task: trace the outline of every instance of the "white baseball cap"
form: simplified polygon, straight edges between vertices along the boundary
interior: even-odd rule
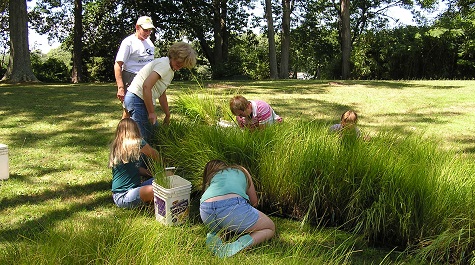
[[[147,16],[143,16],[138,19],[136,24],[141,26],[144,29],[150,29],[155,28],[153,24],[153,22],[151,18]]]

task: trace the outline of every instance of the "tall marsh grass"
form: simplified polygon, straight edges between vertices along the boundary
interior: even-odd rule
[[[201,171],[210,159],[223,159],[247,167],[255,180],[257,189],[261,194],[260,209],[267,213],[295,218],[311,224],[324,224],[330,226],[338,226],[364,237],[371,244],[396,247],[410,251],[422,258],[436,261],[462,263],[474,260],[475,240],[472,228],[475,224],[474,203],[473,193],[475,169],[472,163],[458,158],[451,152],[439,150],[437,141],[424,139],[417,134],[402,136],[389,132],[376,135],[368,141],[360,140],[346,141],[337,135],[328,132],[328,125],[316,122],[299,122],[278,124],[253,133],[235,127],[225,128],[200,122],[177,122],[157,133],[158,140],[163,146],[164,156],[187,172],[187,178],[197,187],[201,187]]]
[[[170,180],[165,169],[165,167],[161,158],[160,158],[159,162],[147,157],[146,159],[145,157],[145,163],[147,167],[147,168],[153,177],[154,178],[153,182],[162,187],[167,189],[171,188],[171,185]]]
[[[223,97],[219,97],[209,92],[205,93],[197,93],[196,91],[188,90],[177,96],[175,103],[177,112],[193,122],[198,122],[210,125],[217,124],[221,119],[232,123],[233,119],[232,112],[230,111],[227,94]]]

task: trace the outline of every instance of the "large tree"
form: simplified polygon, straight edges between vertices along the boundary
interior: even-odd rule
[[[282,79],[289,79],[289,71],[290,49],[290,33],[291,19],[291,15],[294,5],[294,0],[282,0],[282,20],[281,55],[280,72],[279,77]]]
[[[341,40],[342,62],[342,76],[341,74],[342,79],[348,79],[350,76],[350,66],[351,44],[350,18],[350,0],[340,0],[340,36]]]
[[[83,67],[82,56],[83,45],[82,38],[83,34],[82,21],[82,0],[74,0],[74,19],[73,42],[73,48],[72,59],[73,63],[71,79],[72,83],[78,83],[82,82],[82,71]]]
[[[5,29],[2,31],[0,31],[0,50],[1,54],[0,65],[0,71],[2,71],[2,69],[6,69],[7,65],[5,58],[9,48],[8,26],[8,1],[0,1],[0,28]],[[1,75],[0,75],[1,78],[3,76]]]
[[[265,0],[265,16],[267,21],[268,33],[269,58],[270,74],[270,78],[273,79],[278,79],[277,60],[276,55],[275,34],[273,19],[272,6],[271,0]]]
[[[184,10],[187,18],[184,22],[192,26],[191,27],[184,24],[182,26],[188,29],[188,33],[193,37],[198,39],[202,50],[205,54],[213,70],[213,77],[218,78],[228,75],[227,69],[229,54],[229,48],[232,35],[242,33],[244,28],[247,26],[246,21],[247,16],[244,11],[243,7],[249,5],[250,1],[213,0],[211,5],[203,1],[198,8],[196,1],[192,1],[185,6]],[[195,23],[194,19],[199,19],[202,23]],[[195,12],[201,9],[203,12]],[[213,36],[213,39],[209,39],[209,36]]]
[[[26,0],[9,0],[9,21],[10,43],[10,58],[8,67],[2,81],[14,83],[21,82],[38,82],[38,80],[35,76],[32,70],[31,65],[30,53],[28,45],[28,18]]]

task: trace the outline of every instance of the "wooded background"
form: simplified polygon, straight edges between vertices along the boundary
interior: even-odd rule
[[[475,75],[475,28],[474,24],[475,4],[468,0],[279,0],[159,0],[37,0],[33,9],[27,10],[26,0],[3,0],[0,4],[0,23],[2,28],[0,42],[1,59],[0,72],[4,82],[27,82],[31,81],[60,82],[114,82],[113,65],[115,56],[122,39],[134,32],[134,26],[138,17],[144,15],[151,16],[157,29],[151,38],[157,48],[156,57],[165,56],[170,43],[186,40],[194,46],[199,55],[198,65],[192,72],[180,71],[174,79],[189,79],[193,75],[201,79],[284,79],[301,77],[319,79],[473,79]],[[40,50],[28,51],[28,26],[62,44],[47,54],[42,54]],[[417,21],[415,26],[401,25],[387,14],[388,8],[398,6],[412,11]],[[434,18],[424,17],[422,10],[429,13],[441,7],[441,12]],[[255,12],[257,4],[264,6],[264,12]]]

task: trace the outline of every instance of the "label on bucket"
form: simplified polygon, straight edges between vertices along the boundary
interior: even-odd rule
[[[188,199],[184,199],[180,200],[174,201],[172,207],[170,207],[170,211],[172,215],[172,222],[175,223],[178,221],[181,222],[188,216],[188,209],[189,209],[188,205],[189,205]]]
[[[165,217],[166,211],[166,202],[159,197],[157,196],[155,196],[155,201],[157,214],[161,215],[161,216]]]
[[[183,223],[187,218],[189,214],[189,199],[187,198],[179,199],[172,202],[168,201],[164,199],[159,196],[154,196],[155,204],[155,211],[156,215],[160,215],[165,220],[174,224],[177,223]],[[169,215],[167,218],[167,210]]]

